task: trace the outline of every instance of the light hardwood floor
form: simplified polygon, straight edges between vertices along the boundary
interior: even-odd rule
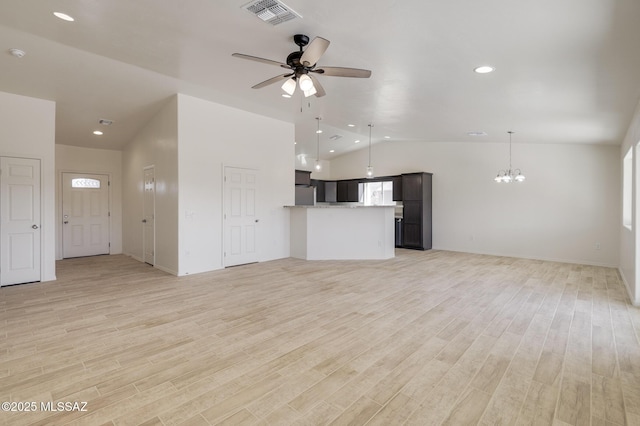
[[[320,425],[324,424],[385,425],[545,424],[562,425],[640,425],[640,310],[630,305],[616,269],[450,252],[397,250],[397,257],[387,261],[306,261],[286,259],[177,278],[121,255],[64,260],[57,264],[58,281],[0,288],[0,401],[41,402],[87,402],[87,412],[0,413],[1,424],[183,425]]]

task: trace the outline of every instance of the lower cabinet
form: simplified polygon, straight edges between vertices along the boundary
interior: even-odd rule
[[[403,201],[403,247],[426,250],[431,248],[431,226],[430,221],[426,220],[425,215],[425,210],[422,201],[417,201]]]

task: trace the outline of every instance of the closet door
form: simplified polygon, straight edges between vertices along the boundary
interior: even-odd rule
[[[21,283],[40,281],[41,277],[41,226],[40,161],[36,159],[5,157],[0,157],[0,286]]]

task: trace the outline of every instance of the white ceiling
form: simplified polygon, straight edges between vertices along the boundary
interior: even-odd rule
[[[284,0],[304,17],[272,27],[241,8],[248,0],[1,0],[0,5],[0,91],[57,101],[56,143],[80,146],[121,149],[172,94],[179,92],[296,123],[297,153],[316,154],[316,117],[322,117],[321,159],[368,145],[368,123],[373,123],[373,142],[392,143],[399,140],[438,141],[508,141],[507,130],[515,131],[514,142],[553,143],[621,144],[640,94],[640,0],[541,0],[526,2],[507,0],[390,0],[328,0],[320,1]],[[278,83],[256,91],[250,86],[284,72],[275,66],[233,58],[230,54],[238,52],[284,62],[288,54],[298,49],[291,37],[297,33],[327,38],[332,42],[318,65],[372,69],[370,80],[319,76],[327,94],[324,98],[282,98]],[[115,121],[100,138],[91,134],[101,117]],[[496,72],[484,75],[473,73],[474,67],[486,64],[496,67]],[[72,24],[53,17],[52,12],[62,11],[77,19]],[[28,53],[20,60],[8,54],[8,48],[20,48]],[[485,131],[489,136],[469,137],[468,131]],[[344,136],[334,142],[326,139],[333,134]]]

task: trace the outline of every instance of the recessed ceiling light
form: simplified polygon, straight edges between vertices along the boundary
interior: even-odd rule
[[[297,145],[297,142],[294,142],[294,145]]]
[[[359,140],[355,140],[355,143],[359,143],[361,141]]]
[[[103,135],[103,132],[98,130],[97,130],[93,131],[94,136],[95,135],[99,135],[97,136]]]
[[[490,66],[479,66],[474,69],[474,72],[482,74],[487,73],[493,72],[496,69]]]
[[[355,127],[355,125],[353,124],[348,124],[348,127]]]
[[[331,153],[334,153],[336,151],[332,149],[333,150],[328,151]]]
[[[283,98],[291,98],[291,95],[285,93],[281,95]]]
[[[466,133],[470,136],[487,136],[487,133],[483,131],[471,131]]]
[[[322,133],[323,131],[319,129],[315,132],[318,134]]]
[[[389,139],[392,137],[388,136],[384,136],[385,139]]]
[[[69,15],[61,12],[53,12],[53,15],[60,19],[71,22],[73,22],[75,19]]]

